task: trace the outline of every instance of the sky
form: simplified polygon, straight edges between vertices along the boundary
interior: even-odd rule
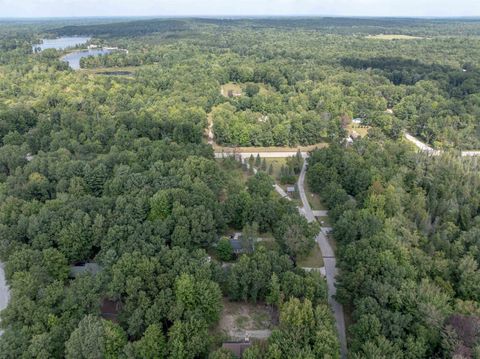
[[[95,16],[190,16],[253,15],[257,16],[266,15],[321,15],[344,16],[435,16],[439,17],[462,16],[480,16],[480,0],[0,0],[0,18],[11,17],[72,17]]]

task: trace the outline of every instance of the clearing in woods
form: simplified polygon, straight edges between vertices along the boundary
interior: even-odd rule
[[[322,253],[318,244],[316,242],[315,244],[309,255],[303,258],[301,258],[297,260],[297,264],[299,267],[306,268],[319,268],[324,266],[323,258]]]
[[[259,335],[267,334],[277,324],[278,320],[276,311],[269,306],[263,303],[259,303],[255,304],[239,302],[232,302],[227,299],[224,299],[223,304],[223,309],[220,320],[217,328],[231,340],[241,340],[249,335],[255,338],[255,334],[250,332],[259,331]]]
[[[229,93],[231,90],[233,94],[241,95],[243,94],[242,89],[242,88],[239,84],[230,82],[232,83],[228,83],[221,86],[221,94],[226,97],[229,97]]]

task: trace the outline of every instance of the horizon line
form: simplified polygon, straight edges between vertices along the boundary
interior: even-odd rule
[[[377,18],[404,19],[480,19],[480,15],[456,15],[452,16],[436,15],[349,15],[327,14],[277,14],[239,14],[241,15],[225,14],[212,15],[204,14],[186,14],[184,15],[174,14],[168,15],[91,15],[69,16],[8,16],[4,17],[0,16],[0,20],[23,20],[46,19],[76,19],[95,18],[99,19],[106,18],[132,19],[139,18],[151,19],[160,18],[188,18],[192,19],[197,18],[238,18],[242,19],[251,18],[304,18],[358,18],[362,19]]]

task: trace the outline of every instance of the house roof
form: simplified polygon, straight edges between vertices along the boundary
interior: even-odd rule
[[[233,249],[236,250],[241,250],[243,249],[241,240],[237,239],[230,239],[230,243]]]

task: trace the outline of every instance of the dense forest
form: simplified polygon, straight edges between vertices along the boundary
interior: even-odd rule
[[[211,126],[213,146],[303,146],[319,144],[326,148],[312,152],[308,161],[308,184],[329,209],[340,272],[337,297],[348,311],[349,354],[354,358],[384,358],[479,357],[480,295],[479,244],[480,180],[477,161],[457,158],[451,149],[480,149],[480,22],[475,20],[286,18],[278,19],[88,19],[0,23],[0,255],[11,291],[11,301],[1,315],[0,358],[233,358],[221,345],[229,339],[219,330],[225,307],[233,303],[262,308],[272,316],[271,336],[246,350],[242,358],[340,358],[335,322],[327,300],[327,283],[318,271],[304,271],[298,263],[314,249],[318,223],[310,223],[299,213],[296,201],[282,198],[273,190],[274,179],[267,165],[259,162],[257,174],[232,158],[217,159],[205,133]],[[128,51],[81,59],[82,70],[74,71],[60,58],[71,50],[48,49],[34,54],[31,47],[44,37],[90,35],[89,46],[115,46]],[[436,158],[416,153],[402,139],[405,130],[447,153]],[[282,175],[287,183],[295,182],[302,163],[289,159]],[[368,132],[366,137],[345,145],[354,118]],[[228,238],[241,231],[241,254],[235,252]],[[95,267],[76,274],[73,269]]]
[[[320,192],[331,210],[330,215],[334,222],[334,236],[339,245],[339,262],[341,271],[338,298],[346,305],[353,308],[353,324],[350,329],[350,349],[361,358],[418,358],[449,357],[476,358],[480,353],[478,326],[480,310],[479,232],[480,228],[480,178],[477,160],[462,160],[448,154],[438,157],[430,157],[414,153],[406,146],[377,135],[373,138],[359,141],[347,150],[334,146],[313,153],[307,179],[314,190]]]
[[[160,66],[162,70],[162,83],[156,84],[166,90],[180,70],[208,78],[208,90],[212,92],[209,105],[214,106],[226,101],[232,106],[223,106],[215,112],[214,131],[219,144],[241,146],[306,145],[321,142],[338,135],[339,127],[353,118],[362,118],[366,124],[381,128],[390,136],[398,136],[403,128],[438,148],[480,149],[478,121],[479,111],[478,95],[480,82],[478,63],[480,45],[477,37],[478,25],[475,21],[441,23],[441,21],[421,22],[414,20],[404,21],[357,20],[359,24],[349,24],[350,36],[342,34],[346,27],[345,19],[297,20],[287,27],[284,20],[261,20],[251,23],[246,20],[226,20],[204,19],[195,21],[173,20],[171,28],[154,35],[148,34],[141,43],[134,37],[121,37],[128,26],[119,31],[115,25],[80,26],[55,30],[55,34],[97,34],[97,26],[106,34],[113,37],[112,43],[129,49],[129,54],[117,53],[83,60],[84,68],[135,66],[154,74]],[[242,88],[241,95],[225,99],[217,98],[221,84],[236,83]],[[431,28],[438,33],[449,31],[454,34],[461,29],[467,34],[466,26],[472,30],[471,37],[447,36],[430,37]],[[154,32],[167,26],[169,22],[150,20],[144,29]],[[415,34],[405,40],[383,40],[379,34]],[[204,95],[206,89],[195,88],[196,93]],[[139,23],[133,23],[131,27],[133,35]],[[105,35],[97,41],[105,41]]]

